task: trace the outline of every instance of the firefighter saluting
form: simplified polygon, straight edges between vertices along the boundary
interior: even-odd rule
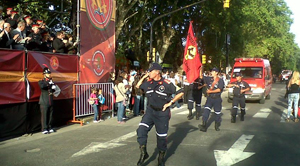
[[[243,121],[244,121],[245,109],[246,104],[245,103],[245,92],[250,90],[251,89],[248,83],[242,80],[242,76],[241,73],[235,73],[235,78],[236,76],[237,81],[231,83],[227,85],[228,88],[232,88],[233,86],[233,95],[234,93],[233,99],[231,117],[231,123],[235,123],[236,121],[236,117],[238,108],[238,104],[240,104],[241,115],[240,120]]]
[[[44,67],[43,72],[44,78],[38,82],[39,86],[41,90],[41,93],[39,101],[41,113],[41,119],[42,133],[44,134],[48,134],[54,132],[55,132],[52,125],[53,120],[52,115],[53,117],[53,94],[55,90],[56,87],[51,77],[51,72],[49,68],[44,63],[45,69]]]
[[[176,91],[175,85],[161,76],[162,67],[158,63],[153,63],[151,67],[149,68],[148,73],[143,76],[137,84],[136,87],[142,89],[145,93],[148,100],[147,110],[141,121],[137,130],[137,140],[140,146],[140,152],[141,150],[140,158],[137,164],[139,166],[141,166],[144,162],[149,156],[147,152],[146,148],[148,133],[152,128],[155,124],[157,139],[157,147],[159,151],[158,164],[160,166],[164,166],[164,159],[165,153],[167,149],[167,135],[169,127],[170,113],[170,107],[172,104],[183,96],[182,90]],[[144,82],[142,81],[149,76],[150,80]],[[172,94],[176,94],[176,95],[172,100]]]

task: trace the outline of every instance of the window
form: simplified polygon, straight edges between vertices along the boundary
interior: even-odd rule
[[[240,68],[234,68],[233,78],[235,78],[235,73],[241,72],[240,73],[242,74],[243,78],[263,78],[263,68],[261,67],[244,67]]]

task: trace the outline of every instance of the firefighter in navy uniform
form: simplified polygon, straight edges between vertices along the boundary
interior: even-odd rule
[[[228,88],[232,88],[233,86],[233,99],[232,106],[231,119],[231,123],[235,123],[236,121],[236,117],[238,108],[238,104],[240,104],[241,115],[240,120],[243,121],[244,121],[244,115],[246,114],[245,109],[246,104],[245,103],[245,92],[250,90],[251,89],[248,83],[242,80],[242,76],[241,73],[235,73],[235,76],[236,78],[238,80],[227,85]]]
[[[43,70],[43,72],[44,78],[38,82],[39,86],[41,90],[41,93],[39,101],[41,112],[41,117],[42,133],[44,134],[48,134],[54,132],[55,132],[52,125],[53,119],[52,117],[53,113],[53,94],[55,90],[56,87],[52,80],[51,76],[51,72],[49,68],[47,67],[46,66]]]
[[[189,113],[187,119],[188,117],[188,120],[194,119],[193,118],[192,110],[194,106],[194,102],[195,102],[196,114],[196,120],[199,120],[201,109],[202,91],[203,86],[204,88],[204,80],[201,78],[197,78],[193,83],[189,85],[188,98],[188,107]]]
[[[199,125],[200,131],[206,132],[207,130],[207,122],[212,108],[214,108],[215,116],[215,130],[217,131],[221,130],[219,128],[221,124],[222,118],[221,120],[221,115],[222,103],[221,94],[223,90],[224,86],[224,81],[218,77],[219,69],[217,68],[213,68],[211,72],[212,76],[213,77],[204,77],[204,81],[207,87],[207,99],[204,108],[204,110],[202,118],[202,125]],[[200,71],[200,78],[202,78],[202,68]]]
[[[176,87],[169,81],[161,77],[161,72],[162,68],[158,63],[153,63],[151,67],[149,68],[148,73],[143,76],[137,84],[136,87],[142,89],[145,93],[148,99],[147,110],[142,119],[137,130],[137,140],[140,146],[140,152],[141,150],[140,158],[137,164],[139,166],[141,166],[144,162],[149,156],[147,152],[146,148],[148,133],[155,124],[157,138],[157,147],[159,151],[158,164],[160,166],[164,166],[164,159],[165,153],[167,149],[167,134],[169,126],[170,114],[170,106],[176,101],[180,99],[183,95],[183,90],[181,89],[176,92]],[[149,76],[149,80],[144,82],[142,81]],[[176,95],[172,100],[172,94],[176,94]]]

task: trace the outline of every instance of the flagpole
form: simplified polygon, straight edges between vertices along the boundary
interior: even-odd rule
[[[183,7],[170,12],[164,14],[157,17],[152,21],[150,27],[151,25],[150,32],[150,49],[149,54],[150,52],[149,62],[152,63],[153,61],[152,57],[152,53],[153,45],[152,47],[153,35],[153,26],[154,24],[157,20],[166,16],[174,13],[187,8],[193,6],[197,4],[203,3],[204,2],[208,0],[201,0],[203,1],[196,2],[194,3]],[[160,58],[156,58],[156,55],[154,60],[157,64],[158,63],[158,59]]]

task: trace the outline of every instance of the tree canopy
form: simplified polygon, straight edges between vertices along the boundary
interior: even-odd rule
[[[225,49],[225,38],[226,34],[230,35],[229,56],[229,64],[233,64],[234,58],[241,57],[261,57],[268,58],[272,65],[273,73],[278,73],[283,69],[297,70],[300,66],[300,50],[298,45],[294,41],[295,35],[290,32],[290,27],[293,22],[291,17],[292,13],[287,6],[284,0],[230,0],[230,8],[223,9],[223,0],[207,0],[201,3],[169,15],[158,20],[152,26],[151,23],[156,17],[199,1],[197,0],[116,0],[116,57],[123,57],[129,53],[134,55],[134,59],[139,60],[141,65],[146,67],[148,63],[146,56],[150,46],[150,28],[153,27],[153,46],[159,54],[160,58],[165,63],[171,64],[177,68],[181,65],[183,56],[185,39],[188,31],[189,21],[193,21],[194,31],[198,41],[199,51],[200,55],[205,54],[212,58],[212,63],[206,65],[209,67],[216,66],[225,69],[226,52]],[[76,7],[77,0],[51,0],[46,1],[30,0],[18,0],[14,1],[6,0],[2,0],[3,7],[16,7],[24,13],[36,16],[45,21],[51,27],[58,24],[65,25],[74,30],[76,17]]]

